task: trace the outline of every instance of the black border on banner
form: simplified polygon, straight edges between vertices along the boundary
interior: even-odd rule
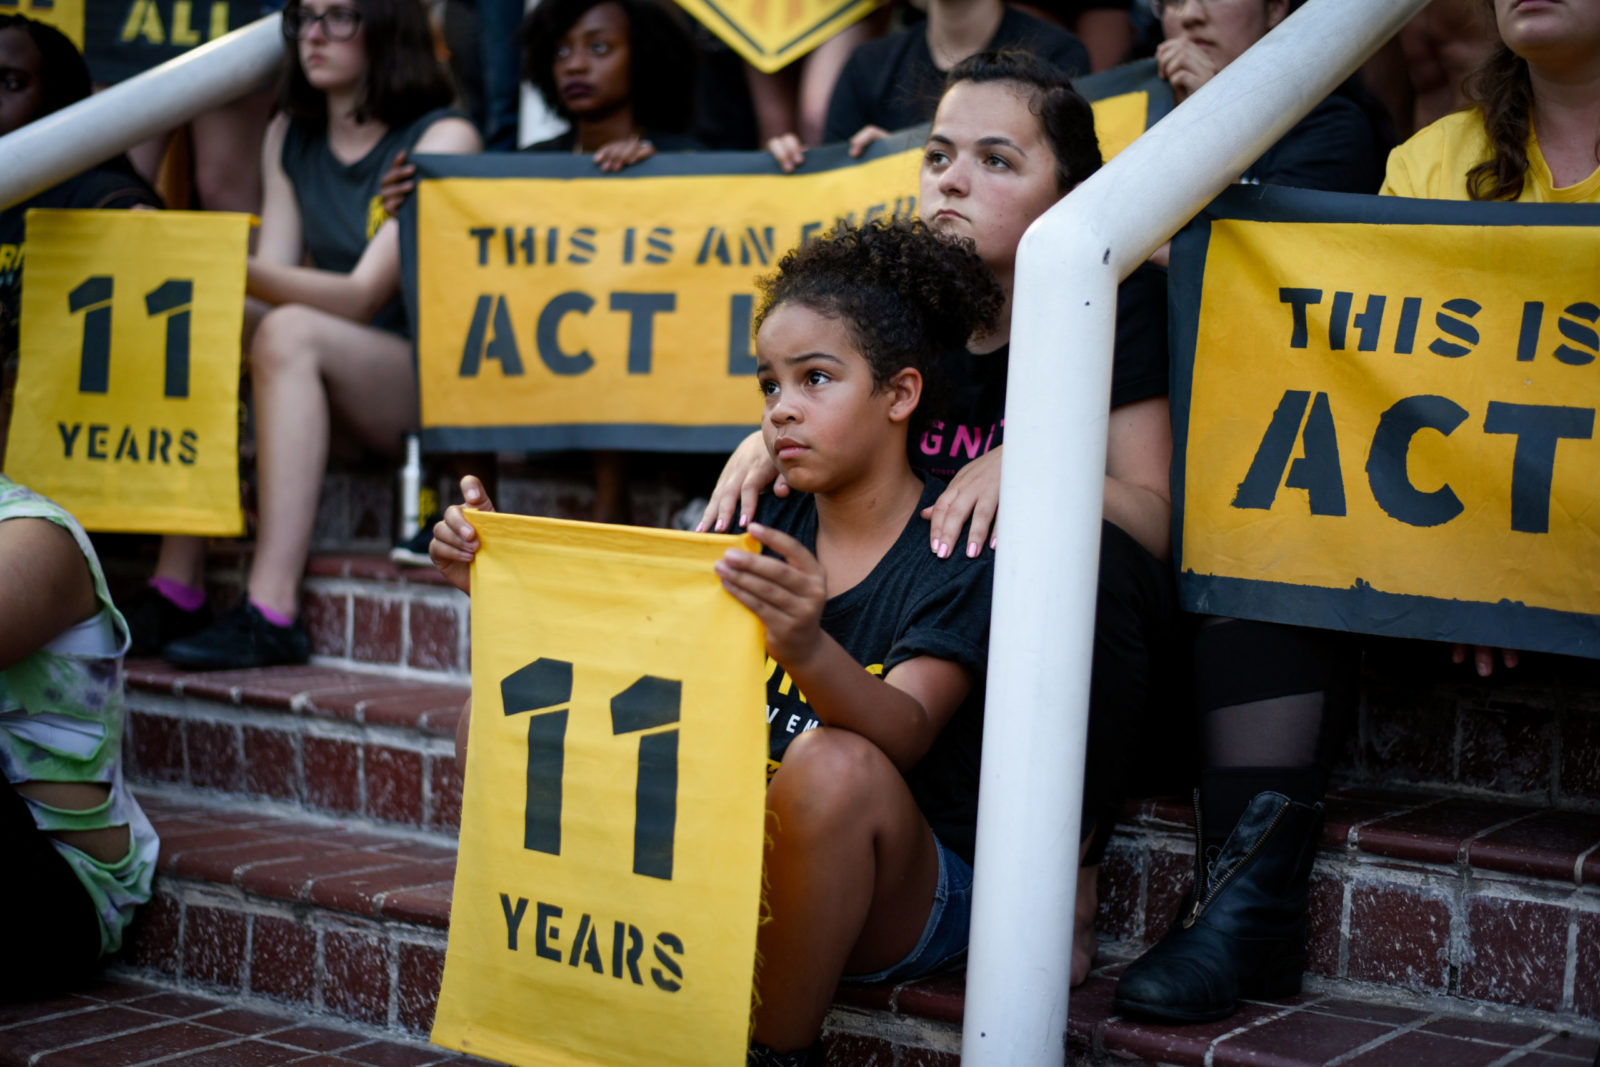
[[[1146,131],[1173,109],[1174,100],[1170,84],[1159,77],[1156,59],[1149,58],[1073,79],[1073,87],[1090,103],[1109,98],[1139,92],[1146,93],[1147,105],[1145,127]]]
[[[1213,221],[1533,227],[1537,226],[1600,227],[1600,204],[1529,204],[1411,199],[1245,185],[1228,188],[1196,216],[1172,241],[1169,278],[1170,411],[1174,428],[1172,545],[1183,607],[1196,612],[1383,636],[1483,644],[1600,659],[1600,616],[1534,607],[1514,601],[1467,601],[1379,591],[1359,580],[1351,588],[1332,588],[1200,574],[1184,569],[1182,542],[1190,404],[1203,282]]]
[[[571,450],[610,449],[645,451],[728,453],[759,424],[696,426],[596,422],[578,424],[481,427],[439,426],[421,429],[422,447],[428,452],[519,451],[532,453]],[[650,177],[782,174],[773,157],[766,151],[663,153],[613,174],[599,172],[591,157],[552,152],[518,152],[453,155],[420,154],[414,157],[417,183],[442,178],[503,178],[631,180]],[[857,166],[923,146],[930,130],[927,124],[895,133],[870,145],[859,159],[850,158],[847,145],[839,144],[808,150],[805,163],[796,173],[806,174]],[[411,341],[414,374],[419,374],[417,299],[417,195],[407,196],[399,214],[402,294]]]

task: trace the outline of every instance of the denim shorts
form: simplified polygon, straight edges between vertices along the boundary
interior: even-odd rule
[[[971,866],[936,837],[939,866],[938,880],[931,911],[918,941],[903,959],[887,968],[870,974],[843,976],[848,982],[867,984],[906,980],[924,976],[962,959],[967,952],[970,928],[973,873]]]

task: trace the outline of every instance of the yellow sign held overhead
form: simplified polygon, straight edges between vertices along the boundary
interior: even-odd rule
[[[751,65],[766,73],[772,73],[797,60],[828,39],[879,7],[879,0],[679,0],[679,5],[720,38]]]
[[[758,620],[723,591],[712,567],[733,538],[490,514],[474,514],[481,545],[473,569],[473,710],[449,945],[433,1040],[448,1047],[518,1065],[742,1065],[748,1039],[762,856],[766,740],[762,630]]]
[[[63,504],[90,530],[232,536],[244,532],[238,482],[238,392],[249,215],[208,212],[34,210],[29,211],[20,322],[20,368],[6,454],[6,474]]]
[[[85,0],[0,0],[0,15],[21,15],[53,26],[67,36],[80,51],[84,48],[85,32]]]

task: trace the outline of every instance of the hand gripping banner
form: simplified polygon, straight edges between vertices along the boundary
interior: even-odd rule
[[[475,513],[481,545],[472,573],[473,707],[449,945],[433,1041],[452,1048],[520,1065],[738,1065],[744,1062],[749,1026],[762,859],[765,753],[763,642],[759,621],[724,592],[711,568],[732,538]]]
[[[765,73],[773,73],[797,60],[828,39],[867,15],[879,6],[879,0],[701,0],[679,0],[680,6],[721,39],[751,65]]]
[[[1175,239],[1171,273],[1176,550],[1184,605],[1192,611],[1379,634],[1600,657],[1600,445],[1594,423],[1600,400],[1600,206],[1451,203],[1238,186],[1227,192]]]
[[[90,530],[230,536],[244,533],[238,481],[238,398],[249,215],[212,212],[34,210],[27,214],[20,324],[20,366],[6,456],[6,474],[61,503]]]

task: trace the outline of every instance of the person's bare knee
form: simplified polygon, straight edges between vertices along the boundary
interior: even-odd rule
[[[256,377],[281,375],[315,370],[317,349],[316,313],[299,305],[282,305],[269,310],[259,319],[250,349],[251,374]]]
[[[804,733],[788,746],[782,763],[768,788],[767,806],[777,817],[784,840],[815,839],[837,845],[848,836],[878,831],[887,787],[900,778],[893,764],[875,745],[853,732],[822,727]]]

